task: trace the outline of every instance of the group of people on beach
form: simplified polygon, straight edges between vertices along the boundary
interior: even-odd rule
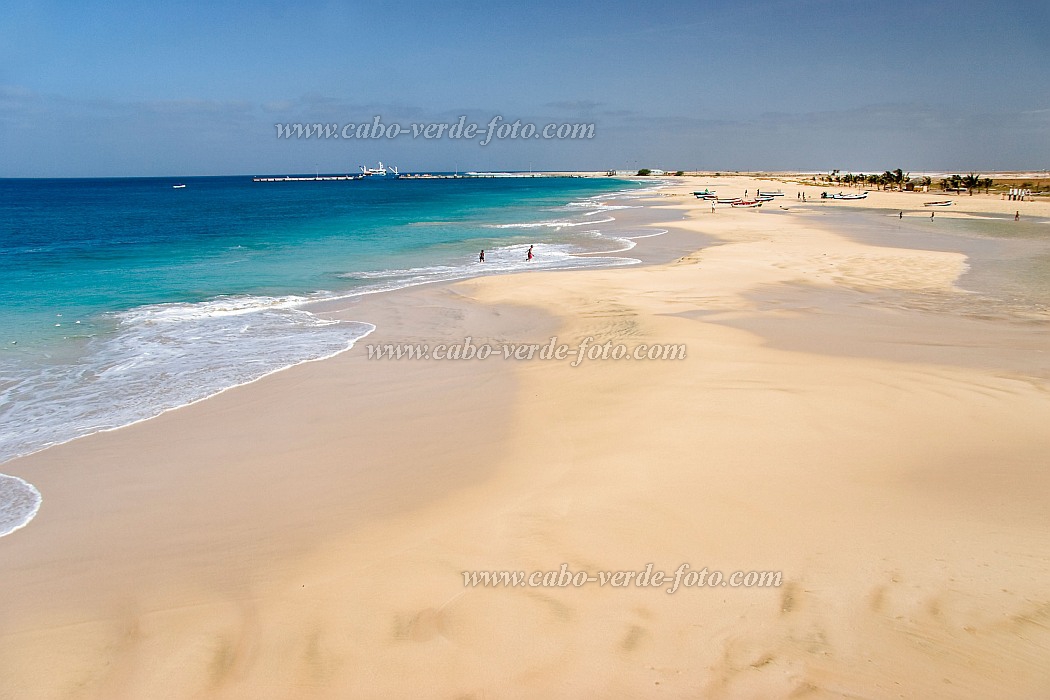
[[[530,245],[528,249],[527,254],[526,261],[531,262],[534,256],[533,251],[534,246]],[[481,249],[479,256],[479,262],[484,264],[485,260],[485,250]]]

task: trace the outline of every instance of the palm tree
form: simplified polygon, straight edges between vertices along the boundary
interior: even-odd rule
[[[894,183],[897,185],[898,189],[903,190],[903,185],[906,178],[904,173],[900,167],[891,172],[891,175]]]
[[[994,184],[992,178],[984,178],[982,181],[982,186],[984,187],[986,195],[989,191],[991,186]]]
[[[971,171],[969,174],[962,178],[962,183],[968,190],[970,196],[972,196],[974,189],[979,187],[982,181],[978,173],[972,172]]]
[[[924,176],[922,179],[922,185],[928,187],[932,184],[932,178],[928,176]]]
[[[961,186],[962,178],[958,174],[952,174],[949,179],[950,185],[957,193]]]

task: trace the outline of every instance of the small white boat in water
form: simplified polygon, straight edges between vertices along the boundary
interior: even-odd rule
[[[174,188],[172,189],[177,189],[186,188],[186,185],[184,184],[176,184],[172,186]]]

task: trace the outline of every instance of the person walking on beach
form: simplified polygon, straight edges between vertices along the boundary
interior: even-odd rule
[[[1019,209],[1015,214],[1015,221],[1019,221]]]
[[[900,211],[899,218],[900,219],[904,218],[903,217],[903,211]]]
[[[533,258],[533,245],[530,245],[530,246],[527,253],[527,261],[531,262]]]
[[[479,262],[484,263],[485,261],[485,252],[483,248],[480,252],[479,258]]]
[[[931,221],[934,218],[935,214],[935,212],[931,212]]]

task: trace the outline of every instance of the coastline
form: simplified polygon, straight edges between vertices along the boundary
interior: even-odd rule
[[[655,238],[652,265],[477,277],[333,304],[322,313],[376,319],[371,344],[454,341],[539,343],[555,335],[568,341],[687,343],[685,362],[376,362],[355,351],[295,367],[117,432],[95,434],[4,465],[44,487],[45,507],[27,530],[0,540],[6,561],[0,658],[14,671],[1,682],[4,692],[51,697],[132,697],[168,692],[226,697],[277,697],[306,688],[311,694],[565,696],[589,693],[747,695],[924,695],[1031,693],[1050,684],[1038,661],[1050,647],[1043,582],[1050,571],[1045,523],[1047,389],[1040,326],[994,335],[998,322],[885,305],[886,294],[953,294],[966,262],[960,254],[870,246],[813,226],[787,212],[707,212],[701,202],[653,197],[675,239]],[[665,570],[684,562],[726,570],[783,570],[786,583],[778,589],[657,591],[634,589],[464,589],[463,570],[640,569],[650,562]],[[695,183],[689,179],[666,194],[685,196]]]
[[[348,351],[355,343],[368,335],[374,327],[370,323],[344,318],[338,326],[342,334],[351,336],[348,344],[334,349],[327,346],[321,355],[314,353],[291,361],[278,359],[254,371],[229,373],[204,383],[205,391],[184,389],[169,396],[163,393],[160,397],[135,397],[146,404],[143,410],[137,406],[114,414],[88,415],[58,411],[70,423],[86,423],[91,427],[56,433],[52,425],[41,434],[39,424],[34,429],[35,436],[22,443],[6,445],[1,464],[98,432],[118,430],[155,417],[169,411],[182,408],[304,362],[318,361]],[[364,294],[380,294],[417,285],[452,281],[483,273],[481,269],[471,270],[469,265],[461,269],[439,268],[423,270],[418,276],[404,279],[390,273],[414,271],[380,270],[369,274],[376,279],[360,288],[350,288],[339,291],[316,291],[291,293],[276,297],[239,294],[225,295],[188,303],[180,301],[144,305],[125,310],[118,315],[139,315],[147,325],[151,324],[150,314],[184,316],[219,317],[256,311],[267,313],[275,308],[307,311],[312,308],[341,303],[341,300]],[[112,366],[132,362],[134,358],[117,356],[110,358],[93,372],[97,375],[108,375]],[[584,217],[600,212],[605,208],[600,194],[586,196],[583,202],[572,202],[577,205],[589,203],[596,210],[584,213]],[[602,251],[594,251],[568,257],[577,258],[585,265],[591,260],[596,267],[604,263]],[[612,222],[612,217],[598,222],[584,218],[579,221],[566,222],[566,227],[589,226]],[[51,400],[76,400],[75,391],[79,386],[65,386],[65,392],[60,392]],[[553,259],[545,260],[538,264],[557,268],[566,265],[565,256],[555,255]],[[92,367],[69,366],[63,368],[68,374],[91,373]],[[42,418],[38,411],[21,417],[25,424],[35,424]],[[483,274],[498,274],[513,271],[495,263]],[[627,241],[627,248],[612,250],[615,255],[632,247],[634,243],[613,236],[605,236],[612,242]],[[551,221],[521,224],[526,228],[534,226],[550,227]],[[631,197],[637,193],[629,189],[616,193]],[[494,228],[513,228],[518,225],[500,224]],[[26,484],[26,496],[34,490],[31,484]],[[202,380],[198,378],[193,383],[199,387]],[[25,526],[24,521],[13,529]],[[155,349],[162,352],[166,349],[160,347]],[[94,333],[84,337],[95,338]]]

